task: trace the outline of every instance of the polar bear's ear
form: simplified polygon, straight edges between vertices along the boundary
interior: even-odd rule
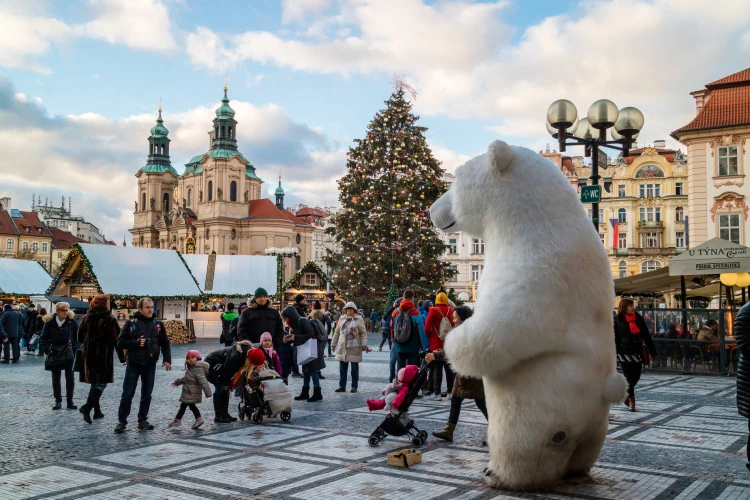
[[[498,140],[491,143],[488,149],[488,157],[490,164],[490,168],[498,172],[504,171],[510,164],[514,155],[512,148],[505,142],[500,140]]]

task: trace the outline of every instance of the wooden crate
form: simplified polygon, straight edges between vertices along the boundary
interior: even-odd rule
[[[402,449],[387,454],[387,464],[394,466],[407,468],[416,464],[421,463],[422,452],[418,450],[408,449]]]

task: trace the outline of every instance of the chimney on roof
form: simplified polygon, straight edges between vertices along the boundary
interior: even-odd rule
[[[706,89],[702,89],[691,93],[695,100],[696,106],[696,115],[700,113],[707,101],[710,96],[710,92]]]
[[[34,193],[32,196],[32,212],[35,209],[36,205],[36,198]]]
[[[11,198],[9,197],[2,197],[4,198],[0,198],[0,210],[5,210],[3,211],[9,212],[11,209]]]
[[[654,148],[666,148],[666,141],[664,140],[655,140],[654,143]]]

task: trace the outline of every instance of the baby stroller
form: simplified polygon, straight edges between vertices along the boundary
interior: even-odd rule
[[[262,423],[264,417],[274,417],[278,415],[284,422],[289,421],[291,417],[291,407],[292,395],[287,386],[274,370],[264,370],[251,379],[241,392],[241,397],[238,407],[238,415],[241,421],[247,418],[258,424]]]
[[[411,441],[412,446],[416,448],[421,447],[426,440],[428,435],[426,431],[418,429],[413,420],[409,418],[408,411],[411,405],[424,383],[428,375],[428,366],[425,364],[418,372],[409,389],[403,402],[400,406],[398,415],[388,414],[383,421],[373,432],[369,437],[368,442],[370,446],[377,447],[388,435],[393,436],[401,436],[408,435]]]

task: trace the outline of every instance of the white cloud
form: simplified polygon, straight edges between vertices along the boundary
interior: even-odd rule
[[[585,116],[589,104],[607,96],[620,106],[632,105],[643,109],[647,123],[640,140],[668,139],[668,133],[689,121],[695,111],[688,93],[713,80],[742,69],[750,51],[750,11],[743,0],[726,0],[720,9],[707,9],[703,0],[610,0],[580,3],[573,14],[548,17],[525,29],[518,38],[513,39],[514,28],[502,21],[504,2],[476,3],[465,0],[446,1],[427,5],[422,0],[341,0],[334,14],[312,22],[317,28],[298,31],[253,31],[237,34],[217,34],[203,27],[196,31],[212,39],[210,51],[187,47],[193,62],[211,67],[224,59],[235,65],[246,60],[310,73],[337,74],[405,73],[419,93],[414,110],[425,116],[444,115],[454,118],[480,118],[498,121],[492,130],[509,137],[536,140],[543,131],[547,105],[560,97],[569,98],[579,106],[579,114]],[[287,15],[288,23],[303,18]]]
[[[287,23],[301,22],[306,20],[308,16],[314,15],[328,8],[332,4],[332,0],[282,0],[282,22]]]
[[[51,73],[50,69],[35,60],[39,57],[45,55],[49,52],[51,45],[68,39],[73,36],[73,30],[63,22],[53,18],[48,17],[37,9],[31,11],[26,9],[23,2],[16,3],[0,3],[0,17],[2,24],[0,31],[0,65],[12,68],[24,68],[37,72],[46,74]]]
[[[15,93],[14,96],[15,99],[20,102],[26,102],[27,100],[27,98],[25,94],[21,93]]]
[[[93,20],[77,27],[77,31],[91,38],[102,39],[112,44],[117,44],[121,43],[133,48],[160,52],[173,50],[177,48],[177,44],[172,34],[171,23],[167,7],[161,0],[89,0],[89,4],[95,15]]]

